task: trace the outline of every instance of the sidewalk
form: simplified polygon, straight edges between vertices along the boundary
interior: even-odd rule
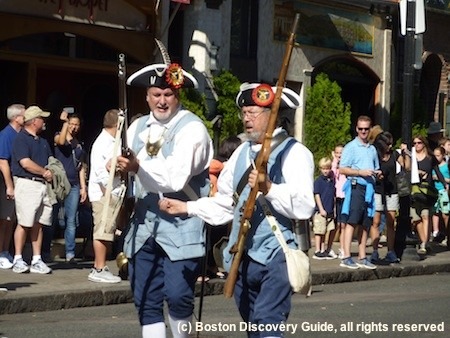
[[[87,277],[92,266],[93,261],[80,261],[76,266],[61,261],[50,264],[53,270],[51,275],[41,275],[32,273],[20,274],[13,273],[12,270],[0,270],[0,288],[8,288],[7,294],[0,298],[0,314],[6,314],[64,309],[77,307],[96,306],[132,302],[132,297],[129,281],[123,281],[118,284],[111,284],[95,283],[88,281]],[[359,269],[355,270],[339,267],[339,259],[331,260],[320,260],[310,259],[313,276],[313,285],[347,282],[438,273],[450,272],[450,252],[443,246],[431,243],[432,252],[421,261],[409,260],[405,251],[403,262],[399,264],[394,264],[387,266],[380,266],[375,270]],[[217,279],[212,279],[206,285],[204,294],[211,295],[222,294],[224,281]],[[111,261],[107,264],[115,275],[118,271],[115,261]],[[379,249],[380,257],[384,257],[386,253],[386,248]],[[197,295],[199,295],[201,285],[197,284],[196,289]],[[357,253],[357,247],[353,244],[352,252]],[[371,252],[371,248],[367,247],[368,256]],[[312,248],[309,252],[310,258],[313,252]],[[415,253],[415,249],[410,248],[411,252]]]

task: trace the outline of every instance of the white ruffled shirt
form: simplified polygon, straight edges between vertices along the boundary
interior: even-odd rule
[[[188,128],[183,128],[175,135],[173,140],[174,144],[172,153],[165,158],[160,150],[157,155],[152,157],[148,155],[144,145],[137,155],[140,162],[140,167],[136,176],[138,177],[143,190],[148,192],[159,193],[174,192],[181,191],[191,178],[201,173],[208,168],[213,156],[213,145],[206,128],[201,122],[190,122]],[[154,142],[184,115],[190,113],[188,110],[181,110],[167,123],[162,123],[156,120],[151,112],[146,123],[147,127],[136,136],[146,145],[150,132],[150,141]],[[129,127],[127,135],[129,143],[132,144],[136,131],[137,125],[137,121]]]
[[[275,210],[286,217],[294,219],[309,219],[314,212],[315,204],[313,192],[313,187],[314,163],[312,153],[302,144],[297,142],[283,154],[281,161],[282,169],[282,173],[286,183],[278,184],[272,183],[270,190],[265,197]],[[242,145],[235,151],[227,162],[218,179],[218,192],[212,197],[206,198],[202,198],[196,201],[187,202],[188,215],[193,216],[197,216],[203,219],[206,223],[217,225],[224,224],[232,220],[234,210],[232,197],[234,192],[233,185],[234,168],[242,150]],[[261,144],[252,144],[252,151],[258,151],[261,149]],[[274,136],[282,130],[279,128],[275,130]],[[250,158],[247,158],[246,167],[250,165]]]

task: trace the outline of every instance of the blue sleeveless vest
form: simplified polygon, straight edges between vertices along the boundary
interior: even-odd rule
[[[172,261],[194,258],[203,256],[205,248],[204,223],[199,217],[181,217],[169,215],[159,210],[158,204],[159,198],[158,193],[148,193],[137,196],[134,215],[131,220],[130,225],[124,241],[124,251],[127,257],[131,257],[140,250],[149,237],[154,237],[156,241],[162,248]],[[191,112],[185,115],[167,131],[164,143],[160,150],[165,158],[172,153],[174,145],[173,140],[175,135],[183,128],[188,127],[189,123],[196,121],[202,123],[200,119]],[[198,197],[208,196],[209,190],[209,179],[208,170],[204,170],[201,174],[192,177],[188,183]],[[182,191],[171,193],[165,193],[166,197],[186,201],[190,198]],[[133,150],[136,154],[144,145],[141,141],[133,143]],[[145,122],[137,121],[138,124],[135,135],[135,140],[141,131],[139,126],[142,125],[146,128]],[[143,191],[137,179],[136,184],[136,191]],[[147,116],[140,118],[149,118]]]
[[[247,240],[245,244],[245,252],[254,260],[266,266],[281,248],[278,241],[272,231],[261,205],[256,202],[254,214],[250,220],[251,227],[248,233]],[[249,185],[247,184],[240,194],[239,199],[235,208],[232,230],[230,234],[229,242],[223,253],[224,257],[224,268],[229,271],[233,256],[229,251],[232,246],[237,242],[240,226],[240,221],[245,203],[251,190]],[[267,169],[269,179],[275,184],[279,184],[284,182],[282,175],[281,159],[285,151],[289,149],[296,141],[291,137],[290,136],[270,153]],[[247,142],[239,155],[234,172],[233,188],[235,192],[240,179],[250,164],[251,152],[250,143]],[[296,248],[294,237],[292,230],[292,220],[276,212],[271,206],[269,202],[267,203],[276,219],[283,234],[287,242],[292,248]]]

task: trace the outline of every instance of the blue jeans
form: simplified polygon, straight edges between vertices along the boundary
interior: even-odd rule
[[[47,262],[51,255],[51,245],[54,235],[55,227],[57,227],[65,229],[64,238],[65,238],[66,256],[75,256],[75,241],[77,222],[77,214],[80,195],[80,189],[79,185],[73,185],[64,202],[64,211],[65,213],[64,220],[59,220],[59,210],[61,205],[58,203],[53,206],[53,221],[51,226],[44,226],[43,229],[42,255]]]
[[[66,256],[75,257],[75,250],[76,242],[75,244],[76,228],[76,220],[78,208],[80,197],[80,185],[73,185],[69,193],[66,197],[64,201],[65,225],[65,230],[64,234],[65,244]]]

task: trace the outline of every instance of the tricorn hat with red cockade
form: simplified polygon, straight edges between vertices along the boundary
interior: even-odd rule
[[[132,74],[127,80],[127,84],[131,86],[145,87],[174,88],[172,89],[185,88],[198,88],[198,82],[193,76],[184,70],[182,68],[179,64],[171,62],[167,51],[163,45],[159,40],[155,39],[157,44],[161,51],[165,63],[154,64],[146,66]]]
[[[272,87],[268,84],[254,83],[244,83],[240,86],[240,90],[236,98],[236,103],[238,107],[250,106],[271,107],[274,100],[277,87]],[[282,90],[280,109],[289,108],[294,109],[301,106],[301,99],[299,95],[289,88],[284,87]]]

